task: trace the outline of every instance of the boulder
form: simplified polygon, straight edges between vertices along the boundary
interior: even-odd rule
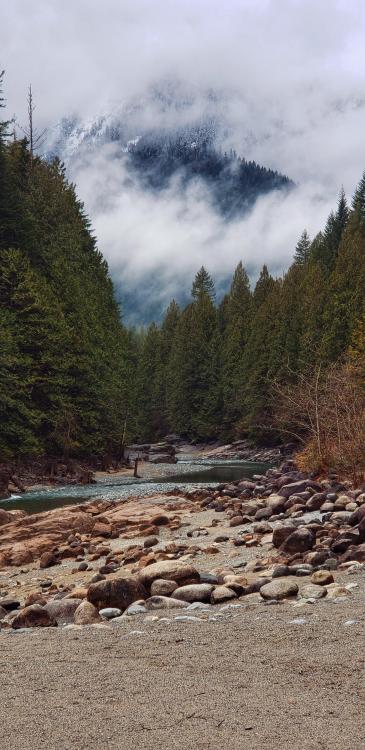
[[[163,579],[156,579],[151,586],[151,595],[156,596],[168,596],[172,594],[178,588],[178,584],[174,581],[167,580]]]
[[[365,542],[356,546],[352,546],[347,549],[345,553],[341,557],[341,562],[353,561],[360,562],[365,562]],[[2,601],[1,604],[4,606]]]
[[[197,602],[209,602],[211,594],[213,590],[213,585],[205,583],[197,583],[184,586],[177,588],[174,592],[174,598],[190,603]]]
[[[1,508],[0,509],[0,526],[2,526],[13,521],[14,519],[11,513]]]
[[[284,485],[278,489],[278,493],[281,497],[288,498],[292,495],[297,495],[297,494],[305,491],[309,488],[313,489],[317,492],[321,490],[321,486],[319,484],[307,479],[304,479]]]
[[[15,629],[37,627],[46,627],[57,626],[56,622],[45,608],[38,604],[34,604],[24,608],[17,613],[12,622],[12,628]]]
[[[274,578],[285,577],[290,575],[290,569],[287,565],[281,564],[279,564],[274,567],[272,574],[273,579]]]
[[[60,555],[57,549],[51,551],[45,552],[40,556],[39,564],[39,568],[44,569],[58,564],[60,560]]]
[[[77,609],[83,600],[79,599],[73,599],[63,598],[61,599],[49,601],[44,607],[51,619],[52,619],[59,625],[74,623],[74,616]]]
[[[334,580],[333,576],[331,572],[326,570],[317,570],[312,574],[311,578],[311,582],[316,585],[325,586],[331,584]]]
[[[315,511],[319,510],[325,501],[327,495],[323,492],[318,492],[320,493],[316,493],[309,498],[306,503],[306,506],[309,511]]]
[[[272,540],[274,547],[279,548],[284,542],[295,530],[295,526],[287,524],[274,528],[273,532],[273,536]]]
[[[109,607],[101,609],[100,609],[99,613],[102,618],[109,620],[116,618],[121,616],[122,613],[120,609],[115,607]]]
[[[144,544],[142,545],[146,548],[149,548],[154,546],[158,544],[159,543],[159,539],[155,536],[147,536],[144,540]]]
[[[358,524],[359,540],[360,543],[365,542],[365,514],[360,521],[359,526]]]
[[[324,586],[312,584],[308,584],[301,589],[300,593],[303,598],[308,599],[308,598],[313,599],[319,599],[324,597],[327,595],[327,591]]]
[[[304,527],[300,527],[287,537],[281,546],[282,551],[288,554],[293,555],[300,553],[305,552],[312,549],[314,542],[315,538],[312,532],[308,529]]]
[[[97,623],[102,622],[102,618],[99,614],[97,608],[88,601],[84,600],[79,605],[76,610],[74,616],[74,623],[78,625],[89,625]]]
[[[188,603],[179,599],[172,598],[163,596],[153,596],[145,600],[145,606],[148,610],[163,609],[169,609],[184,608],[188,607]]]
[[[139,572],[139,580],[148,590],[155,579],[165,579],[175,581],[180,584],[186,582],[190,582],[195,580],[199,581],[199,574],[195,567],[189,564],[184,564],[176,560],[165,560],[150,564]]]
[[[42,592],[31,592],[26,598],[24,603],[24,607],[26,607],[36,603],[40,604],[42,606],[46,605],[47,601],[44,596]]]
[[[235,515],[230,519],[229,524],[230,527],[235,527],[243,524],[244,522],[243,516],[241,515]]]
[[[365,504],[362,504],[357,510],[352,513],[349,520],[349,525],[354,526],[360,523],[363,518],[365,518]]]
[[[298,586],[294,581],[278,579],[266,584],[260,588],[260,594],[264,599],[269,600],[273,599],[276,600],[280,600],[289,597],[296,596],[298,593]]]
[[[17,600],[9,597],[5,597],[7,598],[0,599],[0,606],[4,609],[5,609],[7,613],[11,612],[20,608],[20,602]]]
[[[4,608],[0,606],[0,623],[8,614],[8,613]]]
[[[334,598],[351,596],[351,592],[346,588],[343,586],[333,583],[334,584],[330,584],[327,588],[327,594],[328,598],[332,599]]]
[[[232,588],[223,585],[219,585],[212,591],[211,595],[210,600],[212,604],[217,604],[231,599],[236,598],[237,594]]]
[[[88,590],[87,598],[98,610],[109,607],[114,607],[119,609],[123,612],[127,607],[135,601],[146,597],[147,593],[145,588],[140,580],[129,578],[116,578],[114,579],[104,580],[94,584],[91,584]]]
[[[258,509],[255,514],[255,519],[256,521],[265,520],[269,519],[274,513],[275,511],[272,506],[271,507],[267,507]]]

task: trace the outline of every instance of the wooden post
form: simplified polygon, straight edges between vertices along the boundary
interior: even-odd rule
[[[134,475],[133,473],[134,478],[139,478],[137,471],[138,469],[138,460],[139,462],[138,456],[135,460],[134,467]]]

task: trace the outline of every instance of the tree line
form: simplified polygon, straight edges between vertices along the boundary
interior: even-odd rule
[[[276,442],[285,435],[297,438],[305,431],[297,413],[298,424],[286,429],[282,415],[283,392],[309,381],[319,367],[324,375],[335,362],[340,369],[343,362],[365,369],[365,176],[357,187],[350,206],[342,189],[336,209],[330,214],[323,230],[312,241],[304,230],[296,246],[292,264],[282,277],[275,279],[264,265],[253,290],[242,262],[235,269],[230,289],[218,305],[215,300],[213,280],[205,268],[201,268],[194,279],[191,302],[182,311],[173,300],[160,327],[154,324],[137,336],[138,360],[136,382],[138,419],[136,430],[141,439],[148,440],[172,430],[200,440],[215,438],[230,440],[246,436],[265,443]],[[290,413],[288,399],[285,406]]]
[[[16,139],[11,122],[1,121],[0,126],[0,461],[9,461],[25,456],[52,455],[68,457],[74,455],[88,456],[115,453],[119,450],[123,423],[127,409],[130,350],[128,333],[122,325],[106,263],[98,249],[82,204],[76,197],[74,186],[67,182],[62,164],[56,159],[49,164],[32,152],[28,138]]]

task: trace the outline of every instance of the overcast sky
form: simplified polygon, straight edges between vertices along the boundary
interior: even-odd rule
[[[181,220],[181,197],[171,190],[157,203],[145,195],[120,193],[110,153],[100,155],[97,174],[85,163],[75,176],[97,232],[101,248],[118,276],[127,261],[126,273],[136,277],[143,262],[152,271],[162,267],[171,252],[177,268],[191,273],[198,260],[205,260],[217,274],[221,265],[231,266],[241,257],[249,263],[271,260],[274,267],[286,267],[296,239],[305,226],[312,234],[318,231],[342,184],[350,194],[365,167],[365,1],[357,0],[126,0],[0,0],[0,67],[6,70],[5,88],[9,114],[15,113],[21,122],[24,118],[27,83],[32,82],[36,99],[39,125],[53,126],[62,116],[76,114],[85,119],[110,111],[142,93],[162,78],[178,79],[196,92],[211,87],[226,94],[226,114],[231,123],[234,143],[245,156],[286,173],[299,184],[288,204],[271,198],[261,201],[247,222],[224,227],[202,199],[198,212],[194,195],[184,196],[185,220]],[[100,209],[97,192],[110,190],[113,199],[107,211]],[[150,220],[148,242],[144,218],[147,214]]]

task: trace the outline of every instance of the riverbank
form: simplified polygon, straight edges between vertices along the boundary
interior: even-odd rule
[[[65,463],[60,460],[41,459],[18,465],[0,465],[0,501],[8,499],[15,493],[42,491],[63,486],[88,485],[111,478],[116,480],[135,476],[135,460],[138,459],[137,476],[144,480],[181,474],[185,471],[184,464],[187,460],[205,463],[217,461],[247,461],[272,464],[278,462],[288,451],[290,447],[278,448],[257,448],[245,440],[226,445],[212,444],[191,444],[180,441],[177,445],[172,447],[176,462],[163,463],[164,454],[157,457],[160,462],[156,462],[156,456],[152,449],[151,460],[145,446],[134,446],[128,450],[125,465],[113,465],[111,460],[106,468],[101,468],[92,463],[72,460]],[[160,444],[155,444],[150,447],[155,450]]]
[[[327,577],[331,583],[339,571],[365,563],[365,494],[333,478],[317,482],[300,472],[290,462],[280,470],[270,469],[264,475],[211,488],[193,488],[116,501],[96,500],[29,516],[21,511],[0,510],[0,586],[2,597],[17,597],[17,609],[27,604],[30,595],[37,594],[43,599],[75,597],[75,589],[84,599],[95,580],[113,580],[121,575],[134,580],[163,561],[193,562],[194,574],[185,576],[188,580],[207,575],[212,584],[208,600],[216,588],[231,582],[223,597],[228,599],[259,592],[263,581],[296,576],[304,579],[322,569],[330,571]]]
[[[107,746],[113,750],[128,744],[146,747],[221,748],[226,741],[233,748],[332,750],[362,750],[364,739],[363,721],[364,689],[361,644],[364,637],[365,573],[365,494],[333,476],[316,482],[288,462],[279,469],[271,468],[264,474],[211,487],[116,501],[97,501],[28,516],[15,511],[6,518],[0,510],[0,628],[3,698],[0,713],[6,747],[38,750],[40,742],[58,750]]]

